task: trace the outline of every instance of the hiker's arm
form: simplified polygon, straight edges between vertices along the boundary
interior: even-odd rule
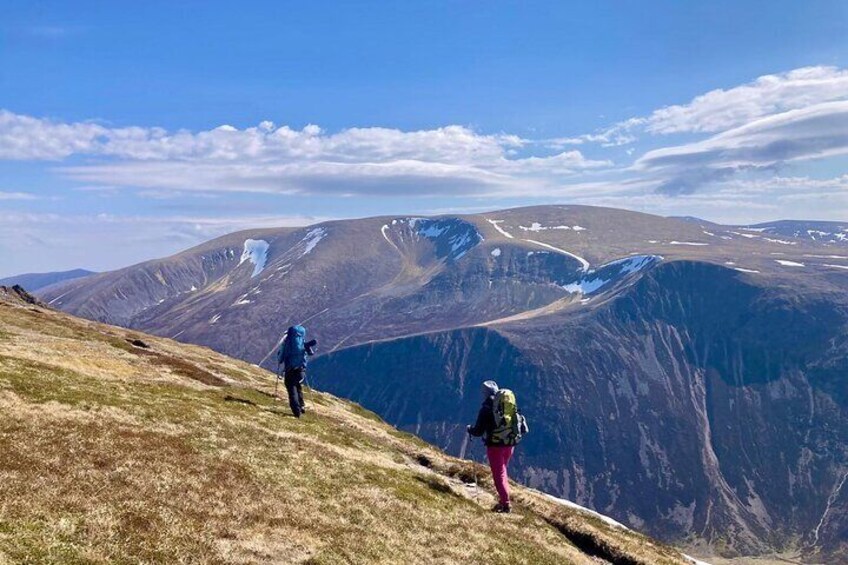
[[[278,365],[279,365],[283,364],[284,360],[284,352],[286,343],[286,339],[284,338],[280,344],[280,345],[277,351],[276,358],[277,356]]]
[[[473,426],[469,426],[467,430],[469,434],[475,437],[481,437],[486,430],[487,426],[486,417],[490,411],[484,404],[481,408],[478,414],[476,422]]]

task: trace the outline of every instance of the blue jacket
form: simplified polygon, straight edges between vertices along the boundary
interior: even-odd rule
[[[289,328],[283,341],[277,353],[278,364],[282,364],[286,371],[293,369],[305,369],[307,365],[307,354],[310,353],[307,349],[305,341],[306,334],[306,330],[303,326],[297,325]]]

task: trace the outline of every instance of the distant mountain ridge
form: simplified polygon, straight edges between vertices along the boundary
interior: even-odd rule
[[[0,279],[0,285],[9,286],[20,285],[30,292],[34,292],[45,288],[54,284],[81,278],[95,274],[95,272],[83,269],[76,269],[68,271],[40,273],[30,273],[12,276]]]
[[[516,473],[524,482],[571,499],[667,540],[727,555],[794,549],[808,555],[845,557],[848,526],[839,510],[848,507],[848,492],[840,488],[848,468],[848,393],[841,375],[848,371],[848,256],[840,239],[809,238],[814,223],[796,224],[791,231],[772,226],[724,226],[613,209],[578,206],[539,206],[468,215],[421,217],[392,216],[332,222],[301,228],[254,230],[228,235],[174,256],[52,287],[42,297],[54,306],[87,317],[204,345],[269,368],[275,343],[290,323],[305,323],[321,345],[311,378],[324,389],[356,400],[393,423],[459,455],[465,450],[463,429],[477,404],[477,380],[495,377],[516,390],[537,424],[516,458]]]

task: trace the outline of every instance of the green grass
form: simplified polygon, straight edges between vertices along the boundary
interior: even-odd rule
[[[288,559],[311,563],[419,562],[508,563],[588,563],[549,514],[531,507],[545,501],[525,494],[528,504],[510,517],[496,516],[467,496],[457,480],[472,477],[473,465],[448,458],[421,440],[386,425],[370,411],[309,389],[305,397],[310,410],[301,420],[291,416],[287,403],[271,397],[272,374],[197,348],[184,348],[166,340],[80,323],[48,314],[6,312],[0,303],[0,321],[22,330],[3,345],[14,354],[0,354],[0,561],[44,563],[157,563],[161,562],[248,563]],[[610,543],[643,542],[639,536],[609,533],[607,526],[579,518],[575,524],[609,537]],[[62,347],[70,357],[27,359],[33,346],[50,351]],[[649,551],[645,563],[675,563]],[[150,348],[133,347],[126,340],[141,338]]]

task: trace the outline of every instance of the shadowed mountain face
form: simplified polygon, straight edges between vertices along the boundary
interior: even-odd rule
[[[456,454],[465,452],[463,425],[472,421],[479,399],[478,382],[490,378],[516,391],[524,412],[531,417],[532,432],[516,455],[521,481],[589,506],[669,540],[681,541],[692,535],[722,552],[757,553],[801,537],[801,544],[844,555],[844,517],[835,511],[848,501],[848,493],[839,490],[845,477],[848,428],[845,375],[848,368],[848,309],[841,296],[798,297],[792,292],[761,287],[742,280],[745,276],[720,267],[682,261],[657,268],[621,294],[593,308],[479,328],[452,331],[358,346],[320,359],[314,364],[313,385],[357,400],[398,425]]]
[[[479,407],[479,382],[490,377],[515,390],[534,430],[517,454],[515,472],[524,482],[572,499],[669,540],[730,554],[789,548],[826,556],[845,555],[847,491],[841,489],[848,467],[845,409],[848,396],[842,376],[848,373],[847,255],[838,237],[819,241],[805,232],[767,231],[765,226],[735,227],[600,208],[547,206],[468,216],[428,218],[391,217],[327,223],[300,229],[259,230],[232,234],[175,256],[52,288],[41,298],[69,312],[199,344],[266,366],[269,353],[288,324],[305,323],[322,348],[310,377],[316,386],[355,399],[394,423],[458,455],[466,451],[463,429]]]

